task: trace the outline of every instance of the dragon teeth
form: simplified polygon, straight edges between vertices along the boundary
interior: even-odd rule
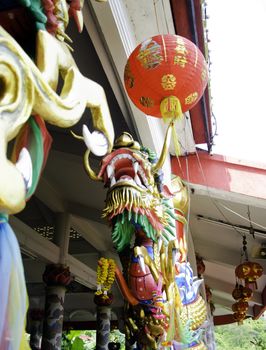
[[[133,165],[134,170],[135,174],[137,174],[139,167],[139,163],[138,162],[134,162]]]
[[[114,167],[112,165],[108,165],[107,168],[107,172],[108,178],[111,178],[114,173]]]
[[[116,180],[114,176],[111,178],[111,187],[115,185],[116,184]]]

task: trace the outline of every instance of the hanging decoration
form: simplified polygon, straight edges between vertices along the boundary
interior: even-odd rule
[[[6,215],[0,214],[0,267],[1,277],[0,300],[0,349],[3,350],[15,349],[28,350],[30,349],[27,341],[25,332],[26,316],[28,302],[24,272],[19,246],[15,235],[8,222],[8,218]]]
[[[126,90],[133,103],[143,112],[147,115],[162,118],[166,121],[171,121],[182,117],[183,113],[191,109],[200,99],[206,87],[208,80],[208,69],[204,57],[198,47],[189,40],[183,37],[176,35],[169,34],[165,35],[157,35],[146,40],[137,46],[128,59],[124,73],[124,82]],[[176,150],[179,155],[180,151],[176,133],[174,133],[173,138]]]
[[[252,287],[253,289],[257,289],[257,279],[262,276],[263,272],[263,269],[261,265],[255,262],[253,262],[249,261],[247,249],[247,245],[246,236],[243,236],[243,254],[245,261],[239,265],[235,268],[235,274],[236,276],[239,280],[244,282],[246,287]]]
[[[204,262],[203,258],[198,254],[196,254],[196,257],[197,271],[199,279],[204,273],[206,268]]]
[[[244,281],[246,286],[250,286],[254,289],[257,289],[257,280],[261,277],[263,273],[263,269],[261,265],[259,263],[248,261],[246,261],[236,267],[235,272],[236,277],[240,280]]]
[[[114,282],[115,278],[116,262],[112,259],[107,259],[103,257],[98,261],[97,272],[97,292],[96,290],[95,295],[94,302],[98,305],[109,305],[112,303],[113,297],[111,292],[111,288]]]
[[[246,317],[246,314],[249,306],[248,301],[252,298],[253,294],[253,290],[257,288],[257,280],[263,273],[263,268],[257,263],[249,261],[248,257],[246,236],[244,234],[243,239],[242,257],[246,260],[235,268],[236,284],[232,294],[233,298],[237,301],[232,305],[233,315],[235,320],[241,325]]]
[[[125,67],[124,78],[126,90],[128,94],[136,106],[147,115],[169,119],[177,118],[190,109],[198,102],[202,95],[207,84],[208,78],[208,72],[207,65],[203,56],[199,49],[189,40],[183,37],[176,35],[166,34],[168,35],[158,35],[146,40],[136,47],[130,56]]]

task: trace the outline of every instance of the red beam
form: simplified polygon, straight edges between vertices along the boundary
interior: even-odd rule
[[[246,195],[258,198],[266,199],[266,167],[258,164],[245,163],[242,161],[219,155],[210,155],[206,152],[200,150],[197,155],[193,153],[187,157],[179,157],[179,162],[176,157],[172,157],[172,172],[177,175],[193,184],[196,184],[229,192],[232,192]]]
[[[63,323],[63,330],[97,330],[97,322],[95,321],[67,321]],[[118,327],[118,321],[114,320],[112,320],[110,326],[111,329],[117,329]]]
[[[236,322],[233,316],[233,314],[226,314],[228,315],[223,315],[215,316],[213,317],[213,321],[215,326],[224,325],[234,323]]]
[[[260,306],[256,304],[253,307],[253,320],[255,320],[259,319],[266,310],[266,286],[265,286],[262,292],[262,306]]]
[[[175,30],[177,34],[187,38],[196,44],[205,56],[205,47],[204,32],[201,9],[201,0],[171,0],[171,4]],[[211,123],[211,112],[210,107],[209,92],[207,87],[202,98],[195,107],[190,110],[190,115],[194,139],[196,144],[207,143],[210,147],[211,141],[212,128]]]

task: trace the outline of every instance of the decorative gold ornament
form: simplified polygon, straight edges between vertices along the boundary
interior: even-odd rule
[[[154,100],[152,98],[148,97],[141,96],[143,97],[140,98],[140,102],[143,106],[148,107],[153,107],[154,105]]]
[[[142,43],[138,53],[137,58],[140,62],[144,69],[153,69],[157,67],[163,60],[161,48],[159,44],[155,41],[148,39]]]
[[[176,85],[176,77],[172,74],[165,74],[167,75],[163,75],[163,77],[161,79],[161,84],[164,90],[174,90],[174,89]]]
[[[194,92],[192,93],[185,98],[185,104],[188,105],[194,103],[197,99],[198,97],[198,93],[196,92]]]
[[[192,320],[191,324],[190,325],[191,330],[195,330],[199,328],[204,322],[206,320],[207,314],[207,308],[205,303],[201,296],[199,295],[197,299],[193,302],[182,307],[181,310],[181,316],[180,314],[181,322],[185,325],[186,325],[188,320]]]
[[[255,262],[247,261],[244,262],[236,267],[235,272],[236,277],[240,279],[240,280],[244,280],[247,286],[250,284],[255,286],[257,289],[257,285],[256,280],[260,277],[261,277],[263,273],[263,269],[261,265]]]

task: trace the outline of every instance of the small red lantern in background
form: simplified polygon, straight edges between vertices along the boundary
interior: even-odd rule
[[[238,300],[247,301],[251,299],[253,295],[253,291],[250,288],[242,286],[241,284],[236,283],[236,285],[232,293],[233,298],[236,300]]]
[[[205,265],[203,259],[200,255],[196,254],[196,258],[197,272],[199,279],[204,274],[206,266],[205,268]]]
[[[245,282],[245,286],[247,287],[252,286],[255,290],[257,287],[257,279],[262,276],[263,272],[263,269],[261,265],[255,262],[245,261],[245,262],[237,266],[235,270],[235,274],[238,279],[246,281]]]
[[[244,301],[241,301],[241,300],[237,302],[232,305],[232,308],[233,312],[238,313],[240,313],[245,314],[248,309],[249,305],[248,302]]]
[[[233,314],[234,320],[238,322],[239,325],[242,325],[243,324],[243,320],[246,318],[246,314],[245,313],[241,313],[235,312]]]
[[[159,35],[148,39],[140,44],[136,48],[131,54],[127,62],[124,75],[125,85],[128,94],[135,105],[146,114],[156,117],[171,118],[175,118],[180,116],[185,112],[189,110],[198,102],[202,95],[207,84],[208,78],[208,69],[204,57],[195,44],[180,35],[167,35]]]

